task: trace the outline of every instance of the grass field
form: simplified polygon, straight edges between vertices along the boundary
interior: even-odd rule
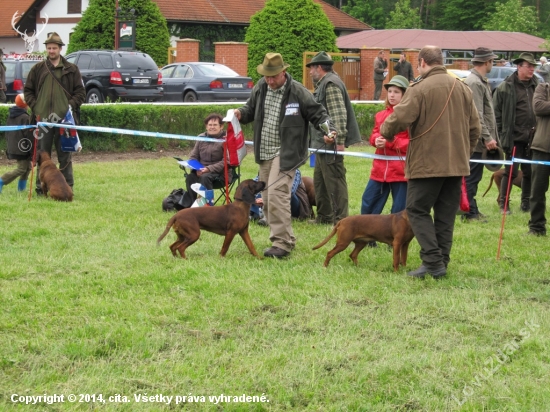
[[[59,411],[160,411],[165,410],[266,411],[550,411],[550,279],[548,238],[527,237],[528,214],[519,213],[519,190],[512,192],[512,215],[507,217],[500,260],[496,260],[501,218],[496,202],[496,188],[485,198],[478,197],[481,211],[488,216],[488,223],[463,223],[457,218],[452,259],[446,279],[419,281],[407,278],[405,269],[393,273],[390,250],[384,246],[362,251],[356,268],[344,252],[336,256],[326,270],[321,265],[334,240],[316,252],[311,250],[331,229],[298,222],[292,224],[299,243],[288,260],[255,259],[238,236],[224,259],[218,256],[223,238],[207,232],[187,252],[188,260],[174,259],[167,248],[176,236],[171,232],[158,248],[155,243],[171,215],[161,212],[161,201],[172,189],[185,185],[174,159],[167,159],[75,164],[75,202],[67,204],[36,197],[30,202],[16,191],[16,184],[5,186],[0,201],[0,410]],[[351,214],[359,213],[360,199],[370,173],[370,161],[350,157],[347,162]],[[269,246],[268,229],[252,224],[249,232],[258,252]],[[407,269],[416,269],[420,264],[418,243],[412,240]],[[242,167],[244,177],[254,177],[257,169],[250,154]],[[34,398],[36,405],[24,405],[25,398],[56,394],[64,398]],[[479,191],[484,192],[490,176],[487,170]],[[314,170],[304,165],[301,172],[311,176]],[[0,174],[10,169],[0,165]]]

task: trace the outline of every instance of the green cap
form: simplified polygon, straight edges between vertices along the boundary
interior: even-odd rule
[[[395,86],[401,88],[405,92],[409,85],[409,82],[405,77],[400,75],[395,75],[387,84],[383,84],[387,91],[390,86]]]
[[[310,62],[306,64],[306,67],[310,67],[312,65],[333,65],[333,61],[331,57],[324,51],[322,51],[318,53],[318,54],[314,56]]]

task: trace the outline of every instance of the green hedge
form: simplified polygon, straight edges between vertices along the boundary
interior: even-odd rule
[[[83,105],[81,109],[81,120],[83,125],[91,126],[106,127],[194,136],[204,132],[203,119],[210,113],[215,112],[225,115],[228,109],[234,107],[229,105],[164,105],[142,104],[123,104]],[[189,146],[192,142],[183,140],[167,139],[79,131],[84,151],[124,151],[132,149],[156,150],[160,148]],[[364,138],[369,136],[373,127],[375,113],[384,107],[379,104],[355,104],[354,109],[361,132]],[[253,133],[252,124],[242,125],[246,140],[252,140]],[[0,124],[5,125],[9,106],[0,106]],[[5,151],[6,145],[4,134],[0,132],[0,150]]]

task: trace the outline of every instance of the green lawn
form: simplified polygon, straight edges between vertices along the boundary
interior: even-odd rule
[[[0,410],[59,411],[107,410],[112,411],[203,410],[220,411],[550,411],[550,287],[548,238],[527,237],[528,214],[519,213],[519,191],[515,188],[511,199],[513,214],[507,217],[500,260],[496,260],[501,218],[494,188],[486,198],[479,197],[480,209],[488,218],[488,223],[463,223],[457,218],[452,259],[446,279],[420,281],[407,278],[405,269],[393,273],[391,251],[385,246],[362,251],[356,268],[344,252],[337,255],[326,270],[321,264],[335,241],[316,251],[311,250],[331,229],[298,222],[292,224],[299,243],[289,260],[254,259],[238,236],[224,259],[218,256],[223,238],[203,231],[201,240],[187,250],[188,260],[174,259],[167,246],[176,238],[172,231],[158,248],[155,243],[171,215],[161,212],[161,200],[173,189],[184,185],[182,175],[173,159],[167,159],[75,164],[75,202],[66,204],[34,197],[30,203],[11,183],[0,196]],[[351,214],[359,213],[360,199],[370,173],[370,160],[347,158]],[[250,234],[259,253],[269,246],[268,229],[252,224]],[[23,406],[24,396],[63,395],[63,402],[49,404],[41,398],[36,405]],[[242,166],[243,177],[255,177],[257,168],[250,153]],[[412,240],[407,269],[419,267],[418,244]],[[164,403],[138,402],[139,396],[168,396]],[[480,190],[487,188],[490,173],[486,171]],[[311,176],[314,170],[305,165],[301,172]],[[69,394],[77,395],[76,403],[68,401]],[[0,166],[0,174],[12,167]]]

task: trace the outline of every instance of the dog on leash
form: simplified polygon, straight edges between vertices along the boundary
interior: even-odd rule
[[[177,251],[182,258],[186,258],[185,250],[199,239],[201,229],[226,237],[219,255],[225,256],[234,237],[239,234],[252,254],[258,258],[260,258],[252,242],[248,231],[250,207],[255,201],[255,195],[265,188],[265,183],[248,179],[240,183],[236,190],[233,203],[221,206],[208,206],[182,209],[172,217],[167,224],[165,230],[156,241],[159,245],[172,227],[177,235],[177,240],[170,247],[173,256],[177,258]]]
[[[328,252],[323,267],[327,267],[331,259],[337,254],[346,249],[349,244],[353,241],[355,244],[355,248],[349,256],[356,266],[358,264],[357,257],[360,252],[369,242],[376,241],[388,244],[393,247],[393,265],[394,271],[398,270],[400,264],[406,266],[408,247],[410,242],[414,236],[406,210],[395,214],[385,215],[370,214],[349,216],[339,221],[334,227],[331,233],[319,244],[312,249],[315,250],[323,246],[337,233],[337,242],[334,248]]]
[[[489,185],[482,197],[486,195],[491,188],[494,181],[498,191],[497,201],[500,205],[501,192],[500,194],[501,184],[505,170],[506,169],[502,168],[492,174]],[[522,187],[522,183],[523,175],[522,171],[518,169],[518,173],[515,179],[513,179],[512,184],[520,188]]]
[[[52,161],[49,154],[44,151],[39,151],[37,157],[37,163],[39,167],[39,177],[42,191],[45,197],[47,197],[49,192],[50,197],[55,200],[71,202],[73,199],[73,192],[71,188],[67,183],[65,178],[61,172]]]

